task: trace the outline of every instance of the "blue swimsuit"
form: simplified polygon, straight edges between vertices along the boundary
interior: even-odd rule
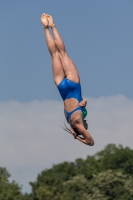
[[[81,85],[78,83],[76,83],[66,78],[64,78],[58,86],[58,89],[63,100],[65,100],[70,98],[74,98],[78,100],[78,102],[80,102],[84,99],[82,99],[81,89]],[[81,110],[83,113],[83,107],[79,106],[77,108],[70,112],[68,112],[64,109],[66,115],[67,121],[67,123],[73,113],[78,110]]]

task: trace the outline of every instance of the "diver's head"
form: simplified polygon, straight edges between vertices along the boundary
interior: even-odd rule
[[[76,127],[72,127],[74,128],[70,127],[72,128],[70,129],[72,133],[74,131],[76,135],[81,135]],[[87,120],[83,120],[83,124],[85,129],[87,130],[88,129],[88,125]]]

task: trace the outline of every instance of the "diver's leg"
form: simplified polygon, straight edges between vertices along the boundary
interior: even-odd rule
[[[67,78],[75,82],[79,83],[80,81],[78,72],[75,65],[71,59],[69,57],[66,51],[64,43],[55,25],[53,21],[52,16],[48,15],[47,14],[47,18],[49,22],[49,25],[52,29],[54,36],[54,38],[55,44],[59,52],[59,54],[61,61],[66,77]]]
[[[46,41],[48,49],[51,55],[52,61],[52,67],[54,79],[55,84],[58,85],[62,80],[65,76],[61,61],[59,55],[59,53],[55,45],[55,43],[50,33],[48,25],[47,19],[45,14],[43,14],[41,18],[41,20],[44,26]]]

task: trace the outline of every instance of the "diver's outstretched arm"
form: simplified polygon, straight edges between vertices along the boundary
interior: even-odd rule
[[[73,128],[70,128],[70,130],[71,134],[75,137],[74,138],[87,145],[92,146],[94,145],[94,141],[91,135],[90,134],[84,127],[80,126],[79,130],[78,130],[80,135],[84,136],[82,137],[81,137],[77,134],[75,133]]]
[[[72,118],[73,118],[73,122],[71,128],[70,127],[70,132],[71,132],[75,139],[77,139],[83,143],[87,145],[93,146],[94,144],[94,140],[90,134],[89,131],[86,130],[84,123],[85,119],[84,122],[80,115],[75,114],[77,115],[74,114],[76,113],[73,113]],[[80,135],[83,137],[78,136]],[[74,130],[75,129],[77,130]]]
[[[91,142],[92,141],[88,142],[84,139],[84,138],[79,136],[75,136],[75,139],[77,139],[83,143],[87,145],[92,146],[95,144]]]
[[[74,138],[87,145],[92,146],[94,145],[94,141],[90,134],[86,137],[89,137],[89,139],[87,139],[83,138],[85,137],[79,137],[81,136],[74,134],[76,133],[72,133],[72,134],[74,137]]]

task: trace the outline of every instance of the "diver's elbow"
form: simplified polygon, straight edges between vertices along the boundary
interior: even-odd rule
[[[88,140],[87,145],[92,146],[94,146],[94,139],[93,141],[89,141]]]
[[[94,142],[90,144],[90,146],[94,146]]]

